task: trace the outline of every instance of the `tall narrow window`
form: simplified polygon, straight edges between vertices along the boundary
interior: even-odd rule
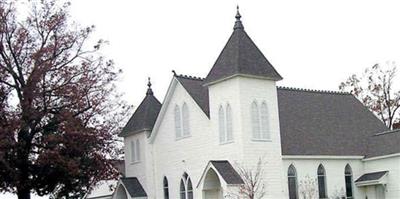
[[[187,173],[184,173],[181,180],[180,185],[180,199],[193,199],[193,189],[191,180]]]
[[[352,170],[349,164],[347,164],[345,168],[345,180],[346,194],[346,198],[349,199],[353,199],[353,181]]]
[[[222,106],[220,106],[219,109],[218,113],[219,129],[219,135],[220,143],[222,143],[226,141],[225,134],[225,116],[224,111]]]
[[[181,179],[180,186],[180,199],[186,199],[186,190],[185,183],[183,179]]]
[[[175,108],[174,112],[175,122],[175,126],[176,138],[180,138],[182,135],[181,120],[181,116],[180,109],[178,105],[176,105]]]
[[[252,124],[253,138],[256,139],[261,139],[260,132],[260,121],[258,107],[257,103],[254,101],[251,105],[251,116]]]
[[[230,106],[229,103],[226,107],[226,141],[233,141],[233,128],[232,124],[233,126],[232,115],[232,111]]]
[[[266,102],[263,102],[261,105],[260,113],[261,129],[261,138],[264,139],[270,139],[269,125],[268,118],[268,110]]]
[[[193,190],[192,183],[189,177],[187,184],[187,189],[188,199],[193,199]]]
[[[183,131],[183,136],[187,136],[190,135],[189,114],[189,112],[188,107],[186,103],[185,102],[182,106],[182,117],[183,123],[182,121]]]
[[[136,162],[140,161],[140,144],[139,140],[136,140]]]
[[[326,173],[324,168],[322,164],[320,164],[317,171],[318,181],[318,187],[319,197],[320,199],[324,199],[327,198],[326,183]]]
[[[163,182],[164,199],[169,199],[169,192],[168,181],[166,177],[164,177]]]
[[[289,199],[298,199],[297,182],[297,175],[295,167],[292,165],[290,165],[288,169],[288,183],[289,195]]]
[[[136,151],[135,142],[133,141],[131,141],[130,145],[131,143],[131,161],[132,163],[136,161]]]

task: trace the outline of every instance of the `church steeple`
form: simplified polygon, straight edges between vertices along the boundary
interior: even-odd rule
[[[237,76],[245,76],[278,81],[282,79],[280,75],[255,44],[250,38],[245,31],[241,19],[241,15],[239,11],[239,7],[237,7],[236,15],[236,19],[233,32],[224,48],[217,59],[205,80],[205,85],[209,85]]]
[[[121,137],[126,137],[134,134],[139,133],[146,131],[151,132],[161,108],[161,104],[157,98],[153,95],[152,86],[149,76],[147,86],[148,88],[145,97],[141,103],[137,108],[119,135]]]
[[[146,94],[147,95],[153,95],[153,92],[151,88],[152,84],[151,85],[150,77],[148,77],[148,85],[147,83],[148,88]]]
[[[235,17],[236,19],[234,27],[234,30],[238,29],[242,29],[243,31],[244,27],[241,20],[241,16],[239,11],[239,7],[237,4],[237,12]]]

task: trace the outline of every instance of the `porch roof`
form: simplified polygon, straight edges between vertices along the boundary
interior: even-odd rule
[[[386,183],[385,176],[387,175],[388,171],[378,171],[380,172],[376,172],[368,173],[364,174],[358,178],[355,182],[356,185],[359,186],[364,186],[373,185],[384,184]]]

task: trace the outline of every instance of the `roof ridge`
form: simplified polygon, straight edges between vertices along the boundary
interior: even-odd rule
[[[191,80],[203,81],[205,78],[203,78],[195,76],[187,75],[180,74],[176,74],[173,76],[178,77]]]
[[[384,135],[394,133],[400,133],[400,129],[395,129],[391,130],[385,131],[378,133],[377,133],[373,136],[377,136]]]
[[[281,86],[277,86],[278,89],[293,91],[309,92],[316,93],[330,94],[345,95],[351,95],[351,93],[342,91],[323,90],[311,89],[301,88],[293,87]]]

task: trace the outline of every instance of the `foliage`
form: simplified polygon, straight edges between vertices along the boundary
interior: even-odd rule
[[[105,41],[99,40],[92,48],[88,48],[87,41],[95,27],[81,27],[71,21],[68,12],[69,3],[60,5],[54,0],[29,1],[29,14],[21,20],[14,2],[2,0],[0,4],[0,191],[17,193],[19,198],[30,198],[31,191],[41,195],[53,194],[57,198],[81,198],[97,181],[118,176],[109,159],[115,156],[115,134],[119,129],[119,123],[126,108],[115,88],[114,84],[120,72],[114,66],[113,62],[102,57],[98,52]]]
[[[366,69],[362,76],[353,75],[349,77],[346,81],[341,83],[339,87],[342,91],[349,91],[354,95],[366,106],[382,120],[388,128],[393,129],[393,126],[400,123],[400,90],[395,91],[394,84],[396,81],[396,74],[397,72],[395,63],[389,64],[389,69],[384,69],[378,64]]]

